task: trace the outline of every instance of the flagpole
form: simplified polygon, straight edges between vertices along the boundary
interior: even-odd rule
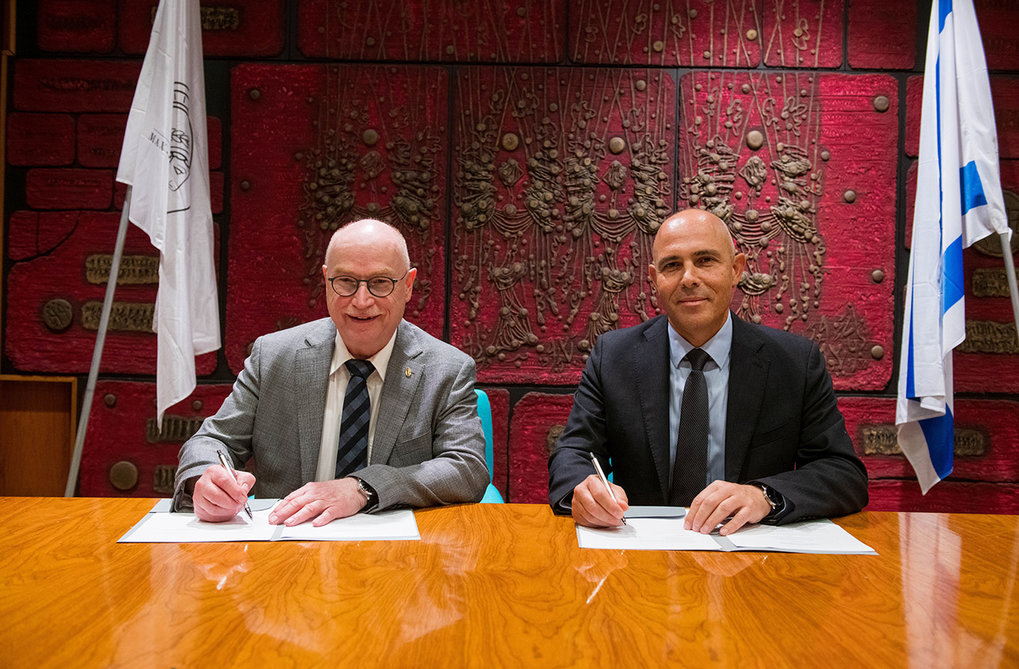
[[[113,256],[91,364],[82,405],[72,458],[64,495],[73,498],[77,482],[85,437],[109,320],[112,309],[113,299],[118,276],[128,223],[132,188],[129,184],[127,188]]]
[[[1017,337],[1019,341],[1019,288],[1017,288],[1017,282],[1010,241],[1010,235],[1008,231],[1000,233],[999,237],[1001,242],[1007,278],[1009,285],[1009,289]]]

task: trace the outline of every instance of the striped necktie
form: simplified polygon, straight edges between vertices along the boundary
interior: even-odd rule
[[[343,406],[335,472],[336,478],[342,478],[366,466],[367,460],[368,439],[370,420],[370,399],[367,387],[367,378],[376,370],[370,361],[355,359],[351,359],[344,363],[351,375],[347,386]]]

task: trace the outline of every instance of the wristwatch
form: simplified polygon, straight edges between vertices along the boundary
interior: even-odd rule
[[[765,518],[774,516],[781,507],[783,502],[776,491],[774,491],[768,486],[762,483],[753,483],[754,486],[760,489],[771,508],[769,512]]]
[[[352,477],[357,481],[359,491],[365,498],[366,503],[364,509],[365,510],[369,510],[378,504],[378,496],[375,490],[361,479],[356,477]]]

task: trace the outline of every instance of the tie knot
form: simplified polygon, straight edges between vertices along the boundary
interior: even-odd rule
[[[710,356],[702,349],[698,348],[694,348],[686,354],[685,359],[689,361],[693,370],[702,371],[707,361],[710,360]]]
[[[370,376],[375,369],[372,363],[367,360],[355,359],[351,359],[346,361],[345,365],[351,375],[363,378]]]

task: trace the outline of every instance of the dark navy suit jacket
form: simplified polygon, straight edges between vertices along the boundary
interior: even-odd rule
[[[725,477],[728,482],[764,482],[786,497],[786,509],[774,521],[783,523],[810,518],[840,516],[861,510],[868,501],[866,469],[856,455],[836,401],[831,381],[818,345],[802,337],[740,320],[734,313],[725,437]],[[667,505],[669,481],[669,336],[665,314],[633,327],[601,334],[583,372],[569,419],[549,460],[550,484],[549,500],[555,512],[568,513],[573,488],[594,471],[588,455],[593,451],[604,465],[610,458],[614,482],[626,490],[630,505]]]

